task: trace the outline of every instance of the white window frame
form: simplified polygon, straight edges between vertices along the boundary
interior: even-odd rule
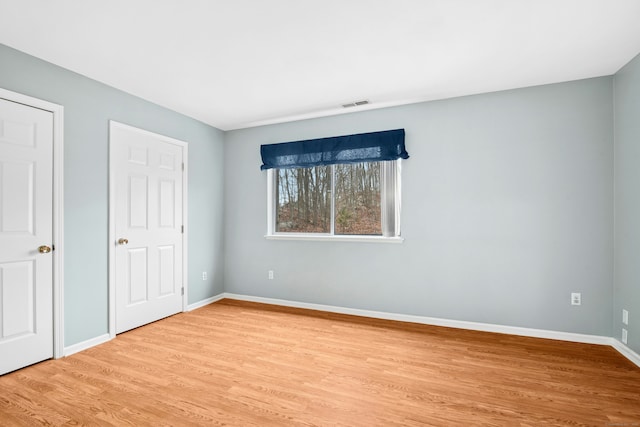
[[[364,235],[334,235],[335,209],[334,188],[336,180],[332,179],[331,218],[331,229],[329,233],[314,233],[276,232],[276,204],[275,200],[276,169],[267,169],[267,233],[264,238],[271,240],[335,241],[364,242],[397,243],[401,243],[405,240],[400,234],[401,200],[401,159],[381,163],[381,205],[385,207],[381,211],[382,229],[383,235],[376,236]],[[384,177],[390,174],[394,176],[390,179]],[[390,198],[389,203],[384,202]]]

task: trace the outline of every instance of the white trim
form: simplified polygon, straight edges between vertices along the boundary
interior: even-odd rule
[[[111,138],[113,122],[109,120],[109,129],[108,142],[109,146],[108,161],[108,249],[108,334],[111,340],[116,337],[116,310],[115,303],[116,299],[115,292],[115,249],[114,242],[116,241],[115,226],[115,174],[112,168],[112,160],[114,156],[114,150]]]
[[[109,217],[108,224],[109,245],[108,254],[108,291],[109,305],[108,314],[109,318],[108,325],[108,335],[113,339],[116,335],[115,280],[115,243],[116,239],[115,230],[115,191],[111,191],[115,188],[115,174],[112,167],[113,151],[113,145],[111,140],[112,130],[116,128],[127,130],[160,139],[165,142],[177,145],[181,147],[183,152],[183,162],[184,166],[183,173],[182,198],[183,214],[182,223],[184,230],[182,235],[183,243],[183,251],[182,284],[184,291],[182,298],[182,312],[187,311],[188,307],[188,162],[188,143],[184,141],[142,129],[119,122],[113,120],[109,120],[109,183],[108,187],[109,195],[109,206],[108,211]]]
[[[59,105],[59,110],[53,111],[54,117],[54,142],[53,165],[54,170],[53,183],[53,205],[54,231],[53,238],[55,247],[54,254],[54,358],[61,358],[64,354],[64,238],[64,149],[63,145],[64,135],[64,126],[63,107]]]
[[[109,341],[113,338],[107,333],[99,336],[64,348],[64,356],[69,356],[73,354],[77,353],[104,343]]]
[[[358,309],[270,298],[228,293],[223,293],[223,298],[300,308],[381,319],[416,323],[437,326],[449,327],[462,329],[506,334],[590,344],[611,346],[623,356],[640,368],[640,355],[616,339],[611,337],[547,330],[463,321],[429,317],[383,312]]]
[[[335,163],[331,165],[331,202],[330,211],[331,209],[330,216],[330,235],[335,237],[335,226],[336,206],[335,208],[336,202],[336,184]]]
[[[64,233],[64,199],[63,195],[64,183],[64,170],[63,166],[64,152],[64,107],[60,105],[4,89],[0,88],[0,97],[4,99],[51,112],[53,116],[53,202],[52,210],[53,218],[53,244],[55,248],[53,252],[53,358],[61,358],[64,354],[64,247],[63,241]]]
[[[267,236],[273,235],[275,231],[274,229],[275,219],[275,206],[274,199],[275,175],[273,169],[268,169],[267,172]]]
[[[624,344],[615,338],[611,338],[611,343],[612,347],[640,368],[640,355]]]
[[[564,332],[517,327],[446,319],[375,311],[325,305],[269,298],[235,294],[231,293],[225,293],[225,298],[298,308],[302,308],[321,311],[382,319],[416,323],[429,325],[471,330],[549,339],[603,345],[611,345],[611,337]]]
[[[192,311],[194,310],[205,306],[221,300],[225,298],[225,295],[226,294],[222,293],[209,298],[205,299],[195,303],[188,305],[186,311]]]
[[[616,339],[609,337],[517,327],[481,323],[392,313],[365,310],[285,300],[229,293],[225,292],[189,305],[186,311],[191,311],[224,299],[229,299],[300,308],[380,319],[391,320],[462,329],[506,334],[591,344],[611,346],[621,354],[640,368],[640,355]],[[65,348],[64,355],[67,356],[111,340],[109,333],[100,336]]]
[[[188,220],[188,172],[189,168],[188,155],[188,143],[186,142],[173,139],[173,141],[180,142],[183,150],[183,158],[182,195],[182,222],[183,228],[182,241],[183,245],[182,252],[183,257],[182,276],[183,299],[182,304],[182,310],[187,312],[188,306],[188,237],[189,233]]]
[[[380,162],[393,165],[390,172],[385,171],[388,166],[380,167],[381,178],[381,203],[382,235],[373,236],[365,235],[345,235],[335,234],[335,165],[331,165],[331,217],[330,229],[328,233],[310,233],[276,232],[276,215],[277,203],[275,203],[276,181],[276,169],[267,169],[267,231],[264,237],[268,240],[282,240],[350,242],[400,243],[405,240],[400,236],[401,190],[401,158],[393,162]],[[389,213],[386,200],[392,197],[393,201],[392,211],[394,216],[393,221],[393,226],[389,227],[387,218]],[[393,228],[393,234],[385,232],[388,228]],[[390,196],[385,195],[392,189],[394,194]],[[392,176],[392,178],[385,178],[385,176]]]
[[[268,240],[278,240],[301,241],[334,241],[355,242],[378,243],[402,243],[405,239],[401,237],[367,236],[361,235],[334,235],[307,233],[281,233],[268,235],[263,236]]]
[[[115,302],[115,262],[114,243],[116,239],[115,234],[115,198],[113,193],[115,192],[115,175],[112,170],[112,160],[114,156],[114,149],[111,143],[112,124],[110,120],[109,125],[108,146],[108,334],[111,339],[115,338],[116,334],[116,330],[115,315],[116,311]]]

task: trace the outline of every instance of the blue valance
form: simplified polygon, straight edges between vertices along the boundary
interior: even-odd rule
[[[323,165],[383,161],[410,158],[405,149],[405,132],[403,128],[394,130],[299,141],[265,145],[261,145],[262,166],[261,170],[276,168],[299,168]]]

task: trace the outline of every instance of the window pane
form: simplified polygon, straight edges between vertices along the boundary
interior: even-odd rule
[[[329,233],[331,229],[331,166],[319,166],[310,168],[288,169],[278,169],[276,176],[276,198],[277,202],[276,213],[276,232]]]
[[[380,162],[366,162],[354,164],[335,165],[335,189],[336,193],[335,208],[335,234],[352,235],[382,235],[380,196]]]

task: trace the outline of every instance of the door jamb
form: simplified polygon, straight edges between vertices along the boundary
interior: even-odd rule
[[[64,182],[63,154],[64,142],[64,106],[5,89],[0,88],[0,98],[35,108],[51,112],[53,116],[53,167],[52,216],[53,246],[55,250],[52,252],[53,258],[53,356],[56,360],[64,356],[64,247],[63,241],[64,235],[64,200],[63,196]]]
[[[158,138],[181,147],[183,151],[182,207],[183,229],[182,240],[183,244],[182,269],[182,286],[184,290],[182,297],[182,312],[187,311],[188,301],[188,195],[188,143],[177,139],[112,120],[109,120],[109,213],[108,278],[109,321],[108,326],[108,331],[110,338],[115,338],[116,334],[115,261],[116,236],[115,231],[115,173],[113,169],[113,151],[112,136],[114,128],[119,128]]]

